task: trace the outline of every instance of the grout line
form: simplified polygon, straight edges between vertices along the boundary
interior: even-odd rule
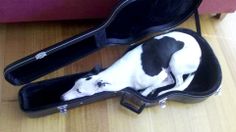
[[[8,100],[6,99],[2,99],[3,100],[0,102],[5,103],[9,102],[7,103],[12,102],[18,102],[18,100],[16,99],[12,99]]]

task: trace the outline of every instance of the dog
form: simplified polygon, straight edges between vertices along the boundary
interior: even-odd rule
[[[87,96],[91,96],[97,93],[108,91],[112,92],[121,90],[128,87],[137,90],[145,90],[141,93],[143,96],[147,96],[151,93],[157,89],[168,85],[175,84],[174,88],[160,92],[158,96],[174,91],[182,91],[186,89],[190,84],[194,78],[196,72],[200,64],[202,55],[200,47],[196,39],[188,34],[176,31],[158,36],[146,41],[132,50],[128,51],[125,55],[105,70],[95,75],[88,76],[80,79],[76,81],[74,86],[68,91],[62,95],[62,100],[66,101]],[[187,78],[184,81],[183,76],[187,74]]]

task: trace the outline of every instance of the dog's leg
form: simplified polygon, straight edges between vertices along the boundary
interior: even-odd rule
[[[161,87],[166,87],[164,86],[170,85],[175,83],[174,80],[171,75],[167,75],[169,76],[162,82],[150,87],[146,89],[141,93],[143,96],[147,96],[151,93],[155,91],[157,89]]]
[[[158,94],[158,96],[162,95],[169,92],[176,91],[184,91],[190,84],[194,78],[195,75],[194,74],[190,74],[184,82],[180,85],[176,85],[175,87],[168,90],[163,91]]]
[[[141,94],[146,97],[147,96],[153,91],[153,87],[149,87],[145,89]]]
[[[175,75],[176,82],[176,86],[174,87],[176,87],[180,86],[183,82],[183,75]]]

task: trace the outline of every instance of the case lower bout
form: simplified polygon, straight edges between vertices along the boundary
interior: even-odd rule
[[[94,95],[90,97],[86,97],[69,101],[63,101],[60,99],[62,94],[72,88],[76,80],[90,73],[90,72],[80,73],[72,75],[49,80],[30,84],[27,85],[22,88],[19,93],[19,99],[21,110],[30,115],[35,115],[40,116],[50,114],[53,112],[58,112],[58,106],[68,105],[68,108],[72,108],[86,104],[109,98],[116,96],[123,96],[127,94],[131,96],[135,97],[135,102],[139,102],[139,108],[135,107],[129,107],[134,111],[140,113],[142,109],[142,105],[148,106],[158,104],[163,98],[167,98],[171,100],[174,100],[186,103],[193,103],[202,101],[206,99],[213,94],[218,90],[221,84],[222,78],[222,72],[218,61],[213,51],[208,43],[199,35],[195,32],[185,29],[177,29],[176,31],[183,32],[189,34],[195,38],[198,42],[202,51],[202,61],[199,67],[199,70],[195,73],[195,77],[194,79],[186,90],[181,92],[172,92],[159,96],[156,95],[163,90],[171,88],[171,86],[161,88],[157,90],[152,94],[147,97],[142,96],[139,92],[129,88],[116,92],[105,92]],[[128,104],[127,106],[132,106]]]

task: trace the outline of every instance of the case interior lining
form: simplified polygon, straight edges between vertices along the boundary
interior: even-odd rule
[[[169,28],[176,25],[190,14],[195,10],[197,5],[198,7],[199,0],[137,0],[124,8],[120,11],[115,20],[113,20],[109,27],[106,29],[108,38],[122,39],[126,39],[130,37],[136,36],[142,32],[143,32],[151,27],[156,27],[160,26],[158,30],[165,30],[165,28]]]
[[[49,108],[53,106],[57,106],[64,103],[60,98],[63,93],[69,90],[73,86],[75,81],[79,78],[87,74],[88,73],[77,74],[69,76],[42,82],[27,85],[22,89],[19,94],[21,101],[21,106],[24,111],[36,110],[47,107]],[[190,85],[185,91],[186,92],[193,95],[198,95],[200,96],[209,95],[215,91],[219,86],[221,82],[221,71],[220,66],[217,59],[208,43],[200,37],[195,32],[188,30],[179,30],[189,34],[195,37],[199,43],[202,50],[202,61],[194,79]],[[150,100],[154,100],[158,99],[157,94],[162,90],[170,88],[171,87],[166,87],[157,91],[152,95],[145,98],[145,99]],[[138,94],[138,92],[134,91],[134,94]],[[84,98],[89,98],[88,96]]]
[[[66,64],[74,61],[82,55],[89,53],[95,50],[97,50],[97,47],[95,37],[91,37],[89,38],[79,42],[78,44],[74,44],[63,48],[56,52],[51,54],[44,58],[36,61],[33,64],[32,62],[24,65],[25,66],[20,67],[16,67],[18,68],[16,69],[9,74],[7,74],[8,78],[11,78],[16,81],[14,82],[18,82],[21,84],[27,83],[29,79],[33,80],[37,78],[39,76],[45,73],[47,73],[52,70],[50,69],[55,69],[59,66],[63,66]]]

